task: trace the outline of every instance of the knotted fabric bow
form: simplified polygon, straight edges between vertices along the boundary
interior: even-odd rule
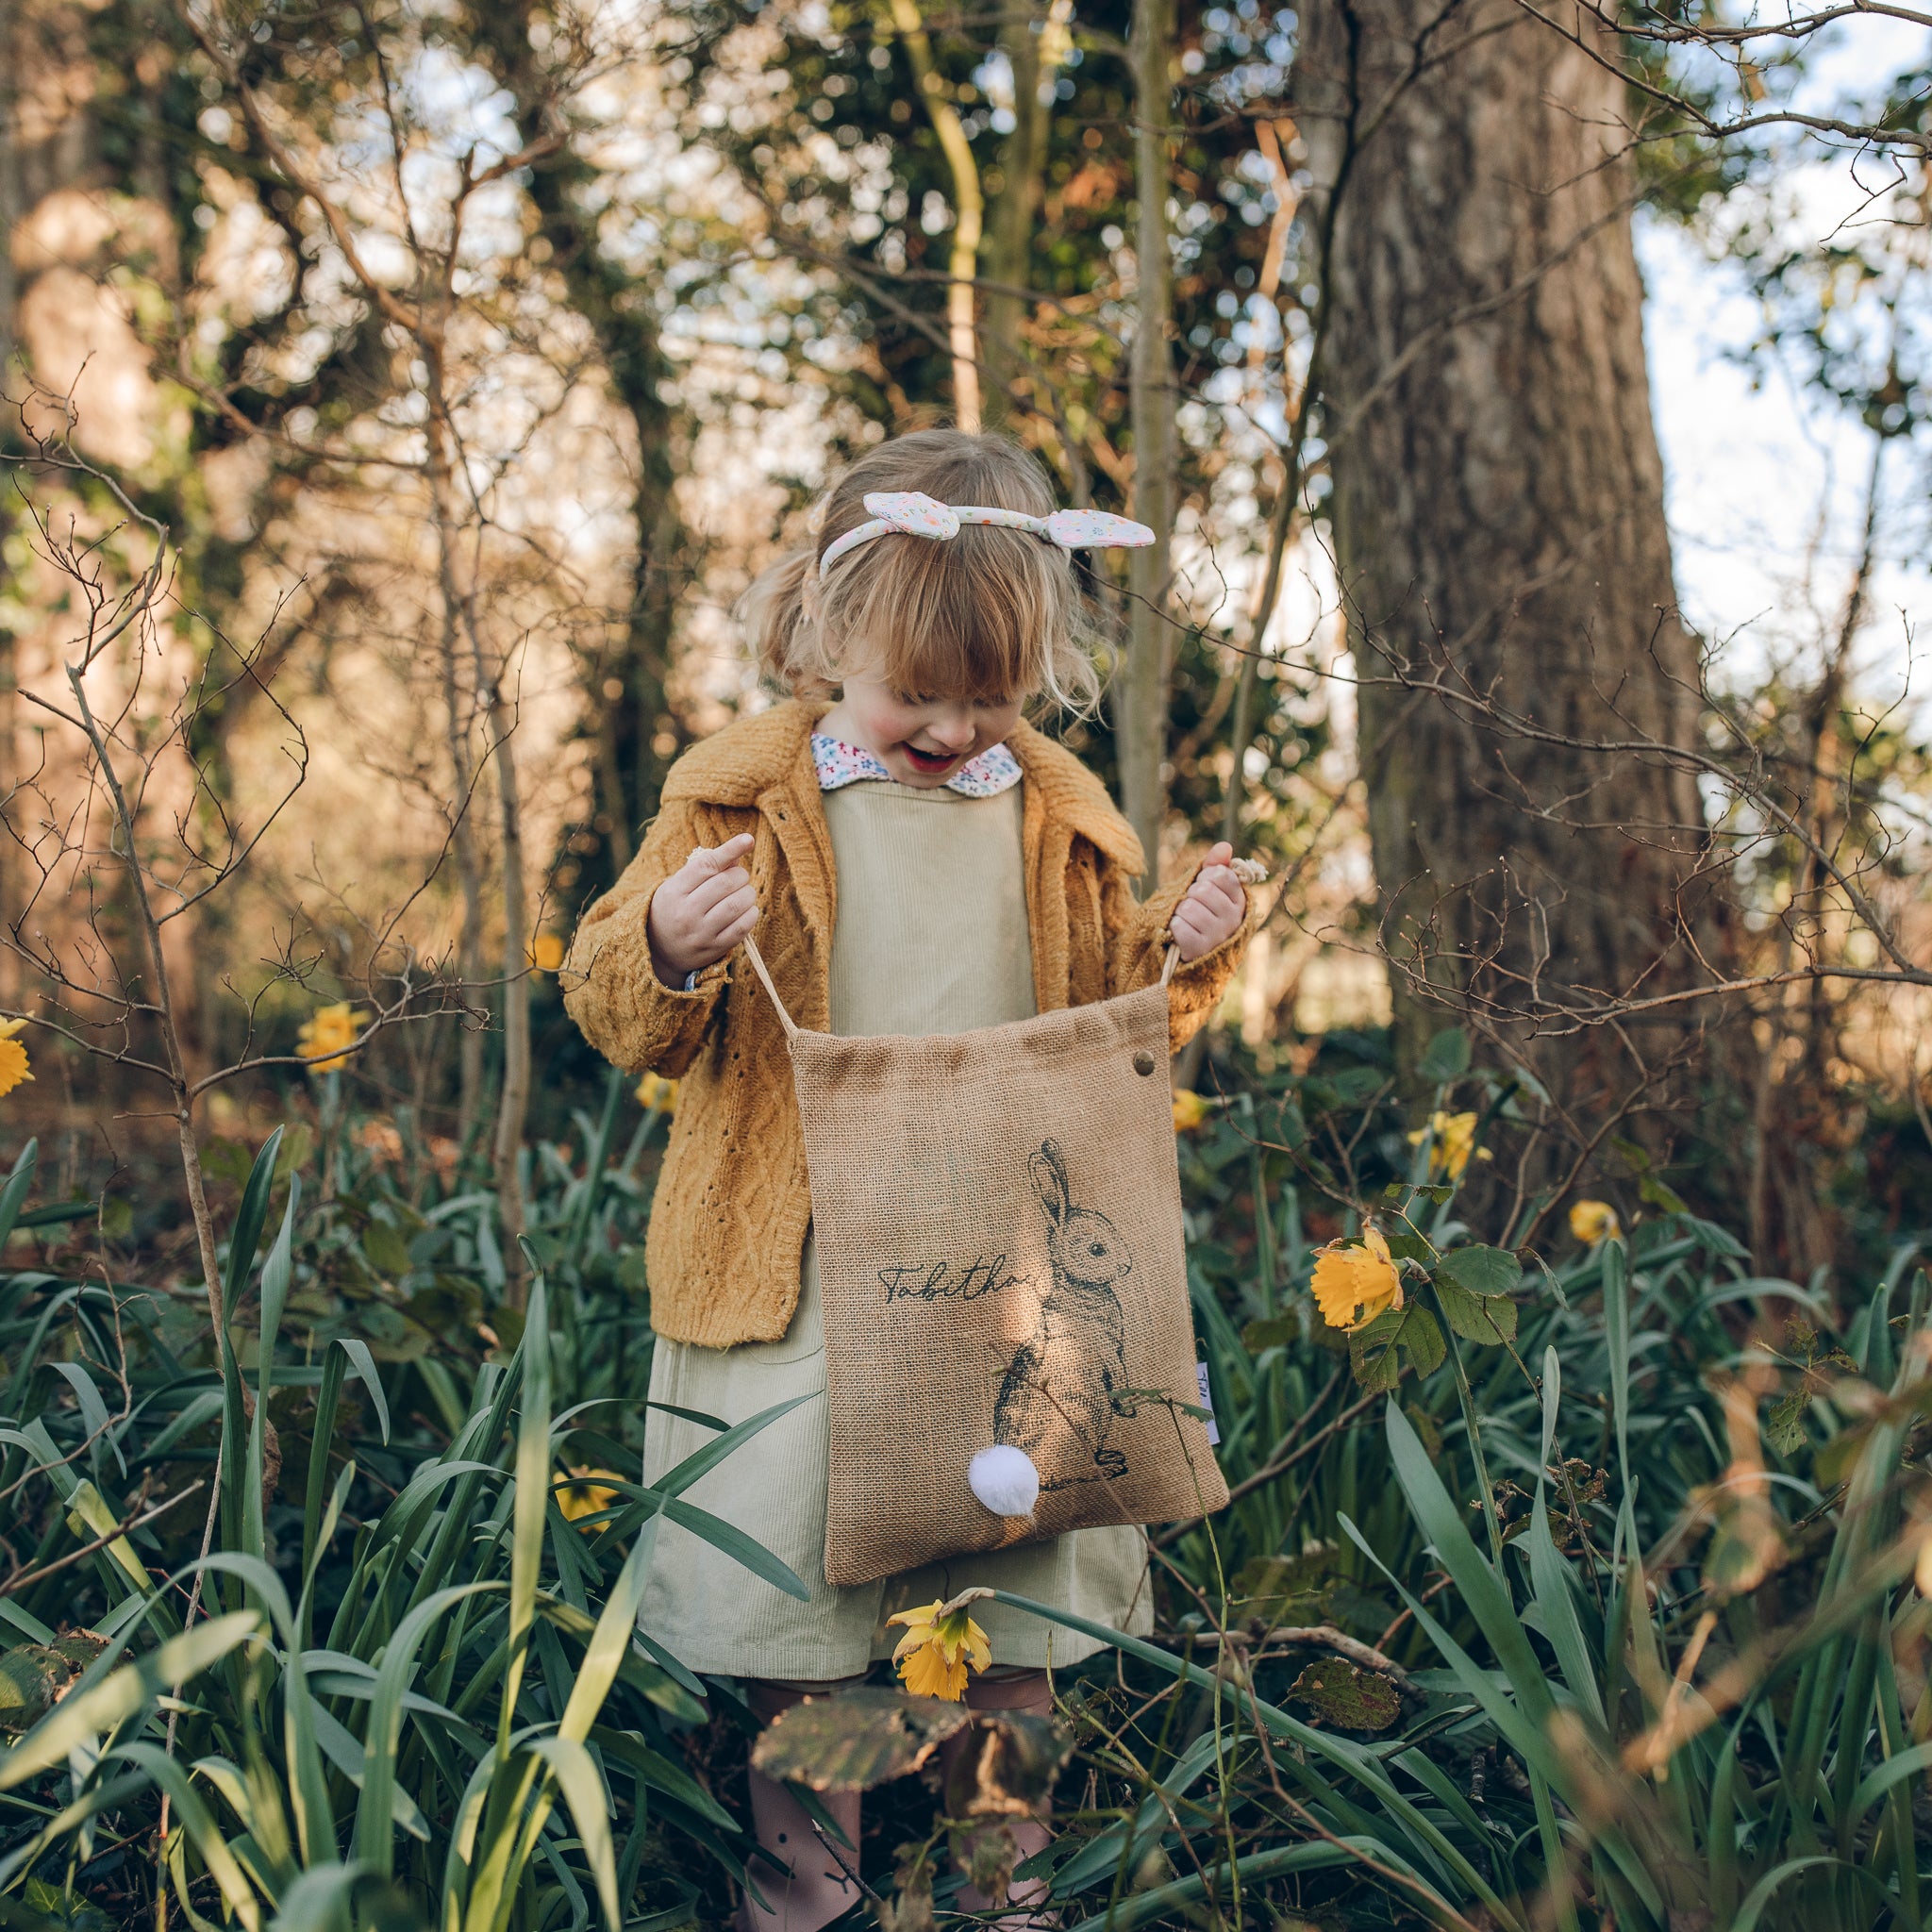
[[[817,574],[820,578],[843,554],[874,538],[894,532],[941,541],[953,539],[966,525],[982,525],[1024,530],[1068,550],[1090,547],[1143,547],[1154,543],[1156,534],[1148,526],[1113,514],[1091,510],[1059,509],[1045,517],[998,508],[944,505],[920,492],[870,492],[862,499],[873,519],[852,528],[828,546],[818,561]]]

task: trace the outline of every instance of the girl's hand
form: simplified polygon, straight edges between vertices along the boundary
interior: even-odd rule
[[[700,972],[726,957],[758,922],[760,911],[751,878],[739,862],[752,850],[753,835],[741,833],[715,848],[696,848],[677,873],[659,885],[652,900],[647,929],[654,967],[663,984],[680,991],[691,974]]]
[[[1213,846],[1187,893],[1172,916],[1169,928],[1183,961],[1191,962],[1215,949],[1237,932],[1246,915],[1246,897],[1241,882],[1231,866],[1232,847],[1224,841]]]

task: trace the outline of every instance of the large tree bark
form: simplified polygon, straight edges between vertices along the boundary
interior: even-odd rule
[[[1641,288],[1630,239],[1631,171],[1622,85],[1584,50],[1504,1],[1311,0],[1298,92],[1319,194],[1336,192],[1324,409],[1333,479],[1332,524],[1361,690],[1360,740],[1376,872],[1406,1052],[1459,1014],[1542,1080],[1573,1132],[1587,1137],[1654,1075],[1645,1106],[1660,1100],[1694,1057],[1695,1024],[1680,1008],[1636,1026],[1576,1025],[1571,1016],[1688,984],[1696,969],[1689,941],[1707,916],[1688,895],[1706,840],[1694,778],[1661,753],[1605,746],[1689,745],[1698,725],[1696,649],[1678,620],[1641,334]],[[1593,31],[1580,9],[1565,25]]]

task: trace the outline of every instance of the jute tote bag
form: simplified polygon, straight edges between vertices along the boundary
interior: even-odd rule
[[[824,1574],[832,1585],[854,1585],[940,1560],[1099,1525],[1174,1521],[1221,1507],[1228,1496],[1201,1420],[1178,1405],[1199,1405],[1171,1096],[1166,980],[1104,1002],[954,1036],[841,1038],[799,1028],[787,1011],[753,942],[744,949],[784,1023],[804,1128],[825,1332],[831,1458]],[[1001,1510],[983,1503],[968,1474],[977,1456]]]

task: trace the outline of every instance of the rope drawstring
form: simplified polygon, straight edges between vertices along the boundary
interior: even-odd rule
[[[748,933],[741,941],[747,958],[771,1000],[784,1028],[788,1040],[797,1035],[801,1030],[782,1000],[755,940]],[[1167,949],[1160,976],[1160,985],[1168,987],[1179,961],[1178,944],[1171,942]]]
[[[747,958],[774,1006],[785,1030],[788,1040],[797,1035],[800,1030],[782,1000],[754,939],[748,933],[741,942]]]

